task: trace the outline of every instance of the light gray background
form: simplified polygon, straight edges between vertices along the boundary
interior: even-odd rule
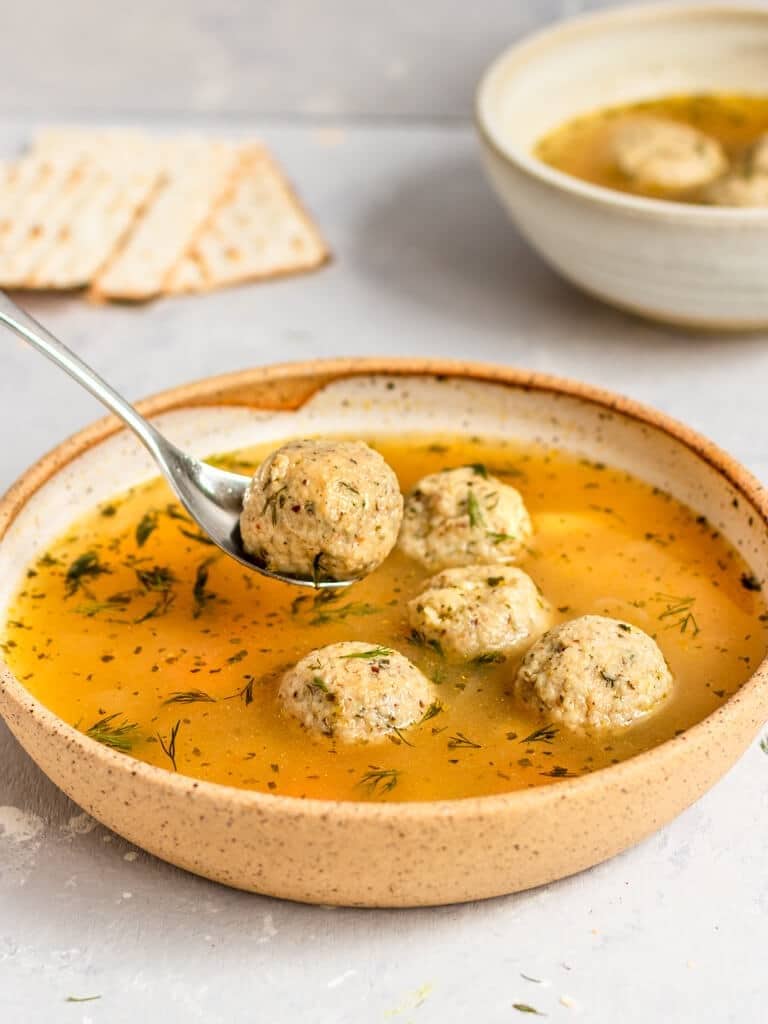
[[[393,3],[347,0],[267,2],[29,2],[1,5],[0,142],[4,153],[16,152],[36,126],[58,120],[133,122],[167,128],[203,127],[224,135],[261,135],[273,146],[328,236],[337,261],[318,275],[138,308],[90,307],[77,298],[36,298],[29,307],[131,398],[207,374],[288,358],[386,352],[467,356],[581,377],[648,401],[701,429],[768,480],[764,383],[768,378],[767,338],[685,335],[632,320],[574,292],[533,257],[506,222],[482,178],[469,118],[473,85],[485,62],[521,32],[585,5],[564,0]],[[524,1020],[512,1003],[530,1003],[553,1020],[607,1023],[760,1021],[765,1018],[768,887],[765,870],[768,820],[768,759],[756,745],[717,788],[658,836],[594,871],[531,893],[464,907],[408,912],[372,912],[306,908],[225,890],[159,863],[88,820],[44,778],[0,724],[0,1020],[5,1024],[163,1022],[489,1022]],[[88,397],[9,335],[0,339],[0,486],[6,486],[36,457],[100,412]],[[68,1004],[67,996],[94,996],[99,1000]]]

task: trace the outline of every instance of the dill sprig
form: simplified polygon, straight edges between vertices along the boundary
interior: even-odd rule
[[[427,709],[422,717],[416,724],[421,725],[431,720],[444,710],[443,705],[438,701],[434,701]]]
[[[126,721],[118,722],[123,716],[118,712],[103,717],[97,721],[85,731],[87,736],[113,749],[126,753],[131,750],[136,738],[135,734],[139,724]]]
[[[171,762],[174,771],[177,771],[176,756],[176,741],[182,722],[178,719],[171,729],[167,740],[158,732],[157,737],[162,750]]]
[[[449,749],[466,748],[479,749],[481,748],[481,744],[474,742],[461,732],[457,732],[456,734],[451,736],[448,741],[448,745]]]
[[[68,568],[65,575],[66,593],[68,597],[85,588],[85,581],[112,572],[109,568],[101,563],[96,551],[90,550],[77,557]]]
[[[171,693],[169,697],[163,702],[165,705],[176,704],[189,704],[201,702],[217,702],[215,698],[200,689],[187,691],[179,691]]]
[[[245,706],[248,706],[252,703],[254,698],[253,693],[255,681],[255,677],[250,676],[244,686],[239,690],[225,698],[227,700],[239,698],[243,700]]]
[[[360,659],[371,660],[383,658],[387,658],[394,653],[392,649],[382,646],[381,646],[364,651],[356,652],[341,656],[341,660],[354,659]]]
[[[375,614],[379,611],[378,607],[367,602],[348,602],[347,604],[336,607],[323,608],[309,621],[309,625],[322,625],[333,622],[342,622],[351,617],[360,617]]]
[[[667,622],[666,629],[678,628],[681,634],[691,632],[694,637],[701,631],[692,609],[697,599],[691,596],[681,597],[660,593],[656,593],[651,600],[662,602],[666,605],[663,610],[658,616],[659,621]]]
[[[548,724],[537,729],[525,738],[520,740],[520,744],[525,744],[539,742],[547,744],[551,744],[559,732],[558,728]]]
[[[386,769],[370,766],[370,770],[363,775],[359,781],[358,785],[367,788],[372,795],[380,795],[391,792],[396,786],[402,773],[397,769]]]
[[[392,731],[388,736],[391,742],[399,745],[401,743],[412,748],[416,746],[404,736],[402,731],[398,726],[393,726]]]

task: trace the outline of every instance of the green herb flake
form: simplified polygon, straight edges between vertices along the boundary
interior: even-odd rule
[[[355,652],[341,656],[341,660],[354,659],[358,659],[371,660],[390,657],[394,652],[391,648],[380,646],[366,651]]]
[[[443,712],[444,709],[442,704],[438,701],[433,701],[429,706],[420,720],[415,724],[421,725],[431,720],[439,714]]]
[[[399,781],[402,772],[397,769],[383,769],[372,766],[361,778],[358,785],[367,788],[370,793],[375,796],[382,795],[390,792],[395,788]]]
[[[177,771],[176,756],[176,742],[181,725],[181,721],[178,719],[171,729],[167,739],[163,737],[159,732],[157,738],[163,751],[170,761],[174,771]]]
[[[501,652],[486,652],[472,659],[472,664],[479,666],[504,663],[506,661],[506,657]]]
[[[141,548],[156,529],[158,524],[158,513],[155,511],[148,511],[142,518],[138,524],[135,531],[135,537],[138,548]]]
[[[448,749],[466,748],[479,749],[481,748],[481,744],[474,742],[461,732],[457,732],[456,734],[451,736],[448,741]]]
[[[201,615],[208,604],[216,598],[216,594],[207,589],[207,585],[209,577],[209,567],[216,559],[216,555],[214,557],[207,559],[198,565],[193,586],[193,617],[197,618]]]
[[[94,579],[100,576],[112,572],[109,568],[101,563],[98,554],[92,550],[77,557],[70,565],[65,574],[66,593],[68,597],[78,592],[81,588],[85,589],[85,580]]]
[[[124,753],[129,753],[136,738],[135,734],[138,729],[138,724],[126,721],[118,722],[123,716],[119,713],[113,713],[98,720],[85,731],[87,736],[106,746]]]
[[[314,626],[326,624],[332,622],[342,622],[351,617],[360,617],[372,615],[378,613],[380,609],[375,605],[365,602],[350,602],[337,607],[324,608],[310,619],[309,624]]]
[[[177,580],[169,568],[155,565],[152,569],[136,569],[135,572],[139,583],[145,590],[155,592],[167,592]]]
[[[522,1003],[514,1003],[513,1008],[521,1013],[543,1016],[547,1015],[528,1004]]]
[[[522,745],[539,742],[547,744],[551,744],[559,732],[558,728],[548,724],[536,730],[520,741]]]
[[[101,995],[77,996],[70,995],[66,997],[65,1002],[70,1003],[84,1003],[99,1000],[103,997]]]
[[[189,690],[191,691],[174,692],[163,702],[165,705],[178,704],[189,704],[203,702],[207,702],[211,703],[216,702],[216,699],[205,692],[201,690]]]
[[[469,519],[470,528],[475,528],[483,525],[484,521],[483,514],[479,502],[474,492],[471,488],[468,490],[467,503],[467,511]]]

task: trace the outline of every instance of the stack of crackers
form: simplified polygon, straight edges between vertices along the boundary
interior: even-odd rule
[[[0,166],[0,286],[9,289],[89,289],[89,296],[100,300],[143,301],[163,295],[205,291],[233,284],[314,269],[329,259],[327,247],[267,150],[260,144],[233,144],[194,138],[160,139],[127,132],[90,132],[55,128],[40,135],[23,158]]]

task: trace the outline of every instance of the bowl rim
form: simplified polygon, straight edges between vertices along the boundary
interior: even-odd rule
[[[600,33],[604,28],[659,20],[682,21],[715,16],[725,19],[759,18],[768,24],[768,7],[754,3],[730,4],[715,0],[714,2],[633,4],[607,10],[584,13],[561,20],[525,36],[501,52],[484,71],[476,87],[474,107],[474,123],[480,138],[498,158],[551,188],[567,193],[576,199],[605,209],[655,220],[692,225],[731,225],[735,227],[768,226],[768,207],[720,207],[633,195],[590,183],[550,166],[522,147],[506,141],[494,126],[492,92],[497,82],[512,65],[521,65],[534,61],[544,52],[556,49],[563,41]]]
[[[561,800],[576,792],[583,796],[602,791],[607,780],[628,790],[634,779],[644,779],[649,762],[672,762],[714,726],[723,729],[743,716],[744,706],[768,690],[768,653],[747,680],[719,708],[678,735],[631,758],[584,775],[537,787],[490,795],[428,801],[380,802],[307,798],[259,792],[198,779],[118,753],[69,725],[30,693],[0,658],[0,690],[23,712],[37,719],[49,736],[62,735],[70,749],[101,762],[108,773],[120,771],[176,797],[192,796],[239,810],[281,814],[293,820],[331,816],[352,823],[386,821],[395,818],[451,817],[480,818],[511,807],[525,810]],[[337,380],[369,376],[411,376],[464,379],[580,400],[664,433],[706,462],[749,503],[768,534],[768,491],[740,462],[693,429],[665,413],[617,393],[571,379],[496,364],[449,359],[375,356],[334,358],[275,364],[208,377],[162,391],[135,404],[144,416],[153,416],[192,406],[244,405],[258,410],[259,404],[216,400],[221,391],[294,378],[316,378],[316,388],[299,402],[299,408],[318,390]],[[30,466],[0,498],[0,546],[4,543],[8,530],[32,496],[70,462],[125,428],[114,416],[103,417],[66,439]]]

